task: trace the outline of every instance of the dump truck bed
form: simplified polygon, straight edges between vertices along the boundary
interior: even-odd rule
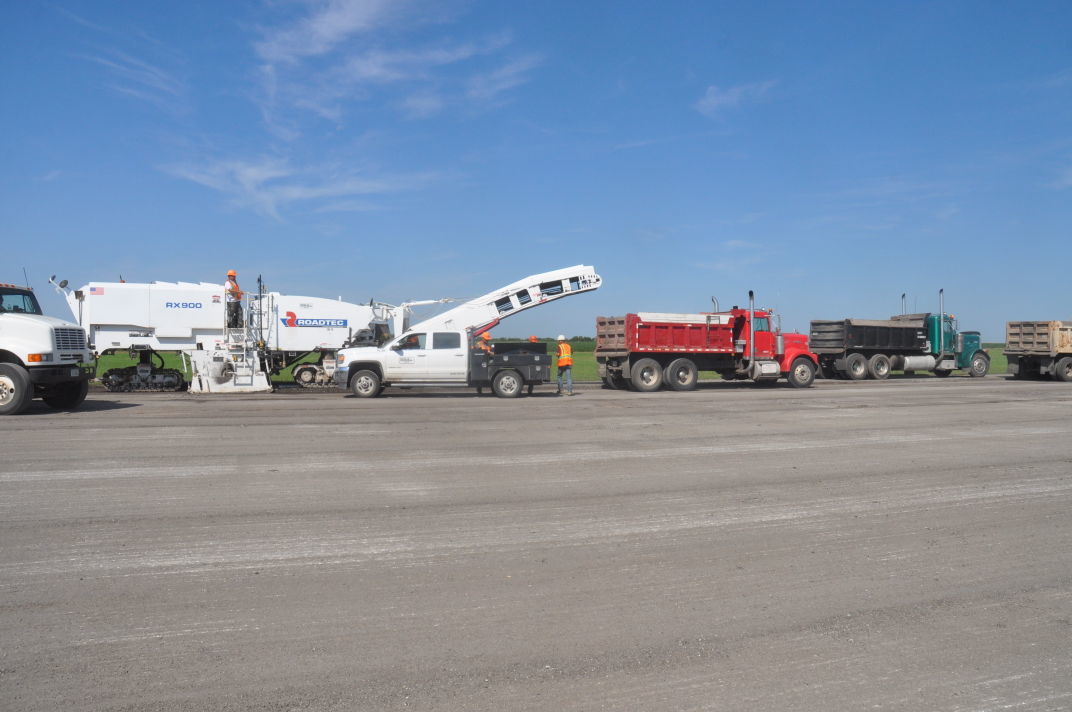
[[[920,318],[905,318],[886,320],[847,319],[837,320],[815,320],[811,322],[809,342],[813,353],[840,353],[854,349],[883,352],[922,351],[927,343],[925,315],[919,315]]]
[[[1072,354],[1072,322],[1052,321],[1019,321],[1015,322],[1007,322],[1005,355],[1021,355],[1055,357],[1060,354]]]
[[[597,317],[595,355],[611,357],[641,352],[646,353],[689,353],[732,354],[734,350],[734,316],[726,313],[670,313],[643,312],[617,317]]]

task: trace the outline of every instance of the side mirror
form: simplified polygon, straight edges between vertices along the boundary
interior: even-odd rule
[[[397,351],[402,350],[403,346],[403,342],[399,342],[392,344],[390,347],[391,350],[395,350]]]

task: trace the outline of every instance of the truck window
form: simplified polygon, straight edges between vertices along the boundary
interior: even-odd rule
[[[461,335],[456,332],[437,332],[433,334],[433,350],[444,349],[457,349],[461,348]]]
[[[41,315],[41,310],[34,295],[25,291],[0,288],[0,312],[17,313],[23,313]]]
[[[401,341],[400,346],[400,350],[422,350],[425,348],[426,340],[426,334],[422,333],[417,334],[410,334]]]
[[[755,317],[754,320],[754,327],[756,331],[770,331],[770,326],[769,317]]]

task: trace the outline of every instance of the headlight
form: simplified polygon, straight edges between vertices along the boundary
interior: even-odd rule
[[[344,354],[338,354],[336,358],[336,360],[337,366],[341,366],[345,362],[346,358]]]

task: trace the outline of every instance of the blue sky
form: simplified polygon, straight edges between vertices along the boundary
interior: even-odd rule
[[[641,310],[690,311],[745,303],[748,289],[783,314],[784,326],[806,331],[810,318],[883,317],[898,312],[904,291],[911,311],[935,310],[940,286],[962,326],[999,341],[1005,319],[1072,318],[1068,281],[1072,239],[1072,2],[909,2],[896,3],[316,1],[121,2],[59,0],[0,4],[0,238],[5,246],[1,281],[20,281],[24,266],[52,313],[66,314],[65,306],[44,287],[51,272],[78,284],[115,279],[217,281],[233,266],[247,285],[260,273],[275,291],[360,301],[475,296],[535,272],[581,263],[595,265],[605,287],[507,320],[496,335],[592,334],[595,316]]]

